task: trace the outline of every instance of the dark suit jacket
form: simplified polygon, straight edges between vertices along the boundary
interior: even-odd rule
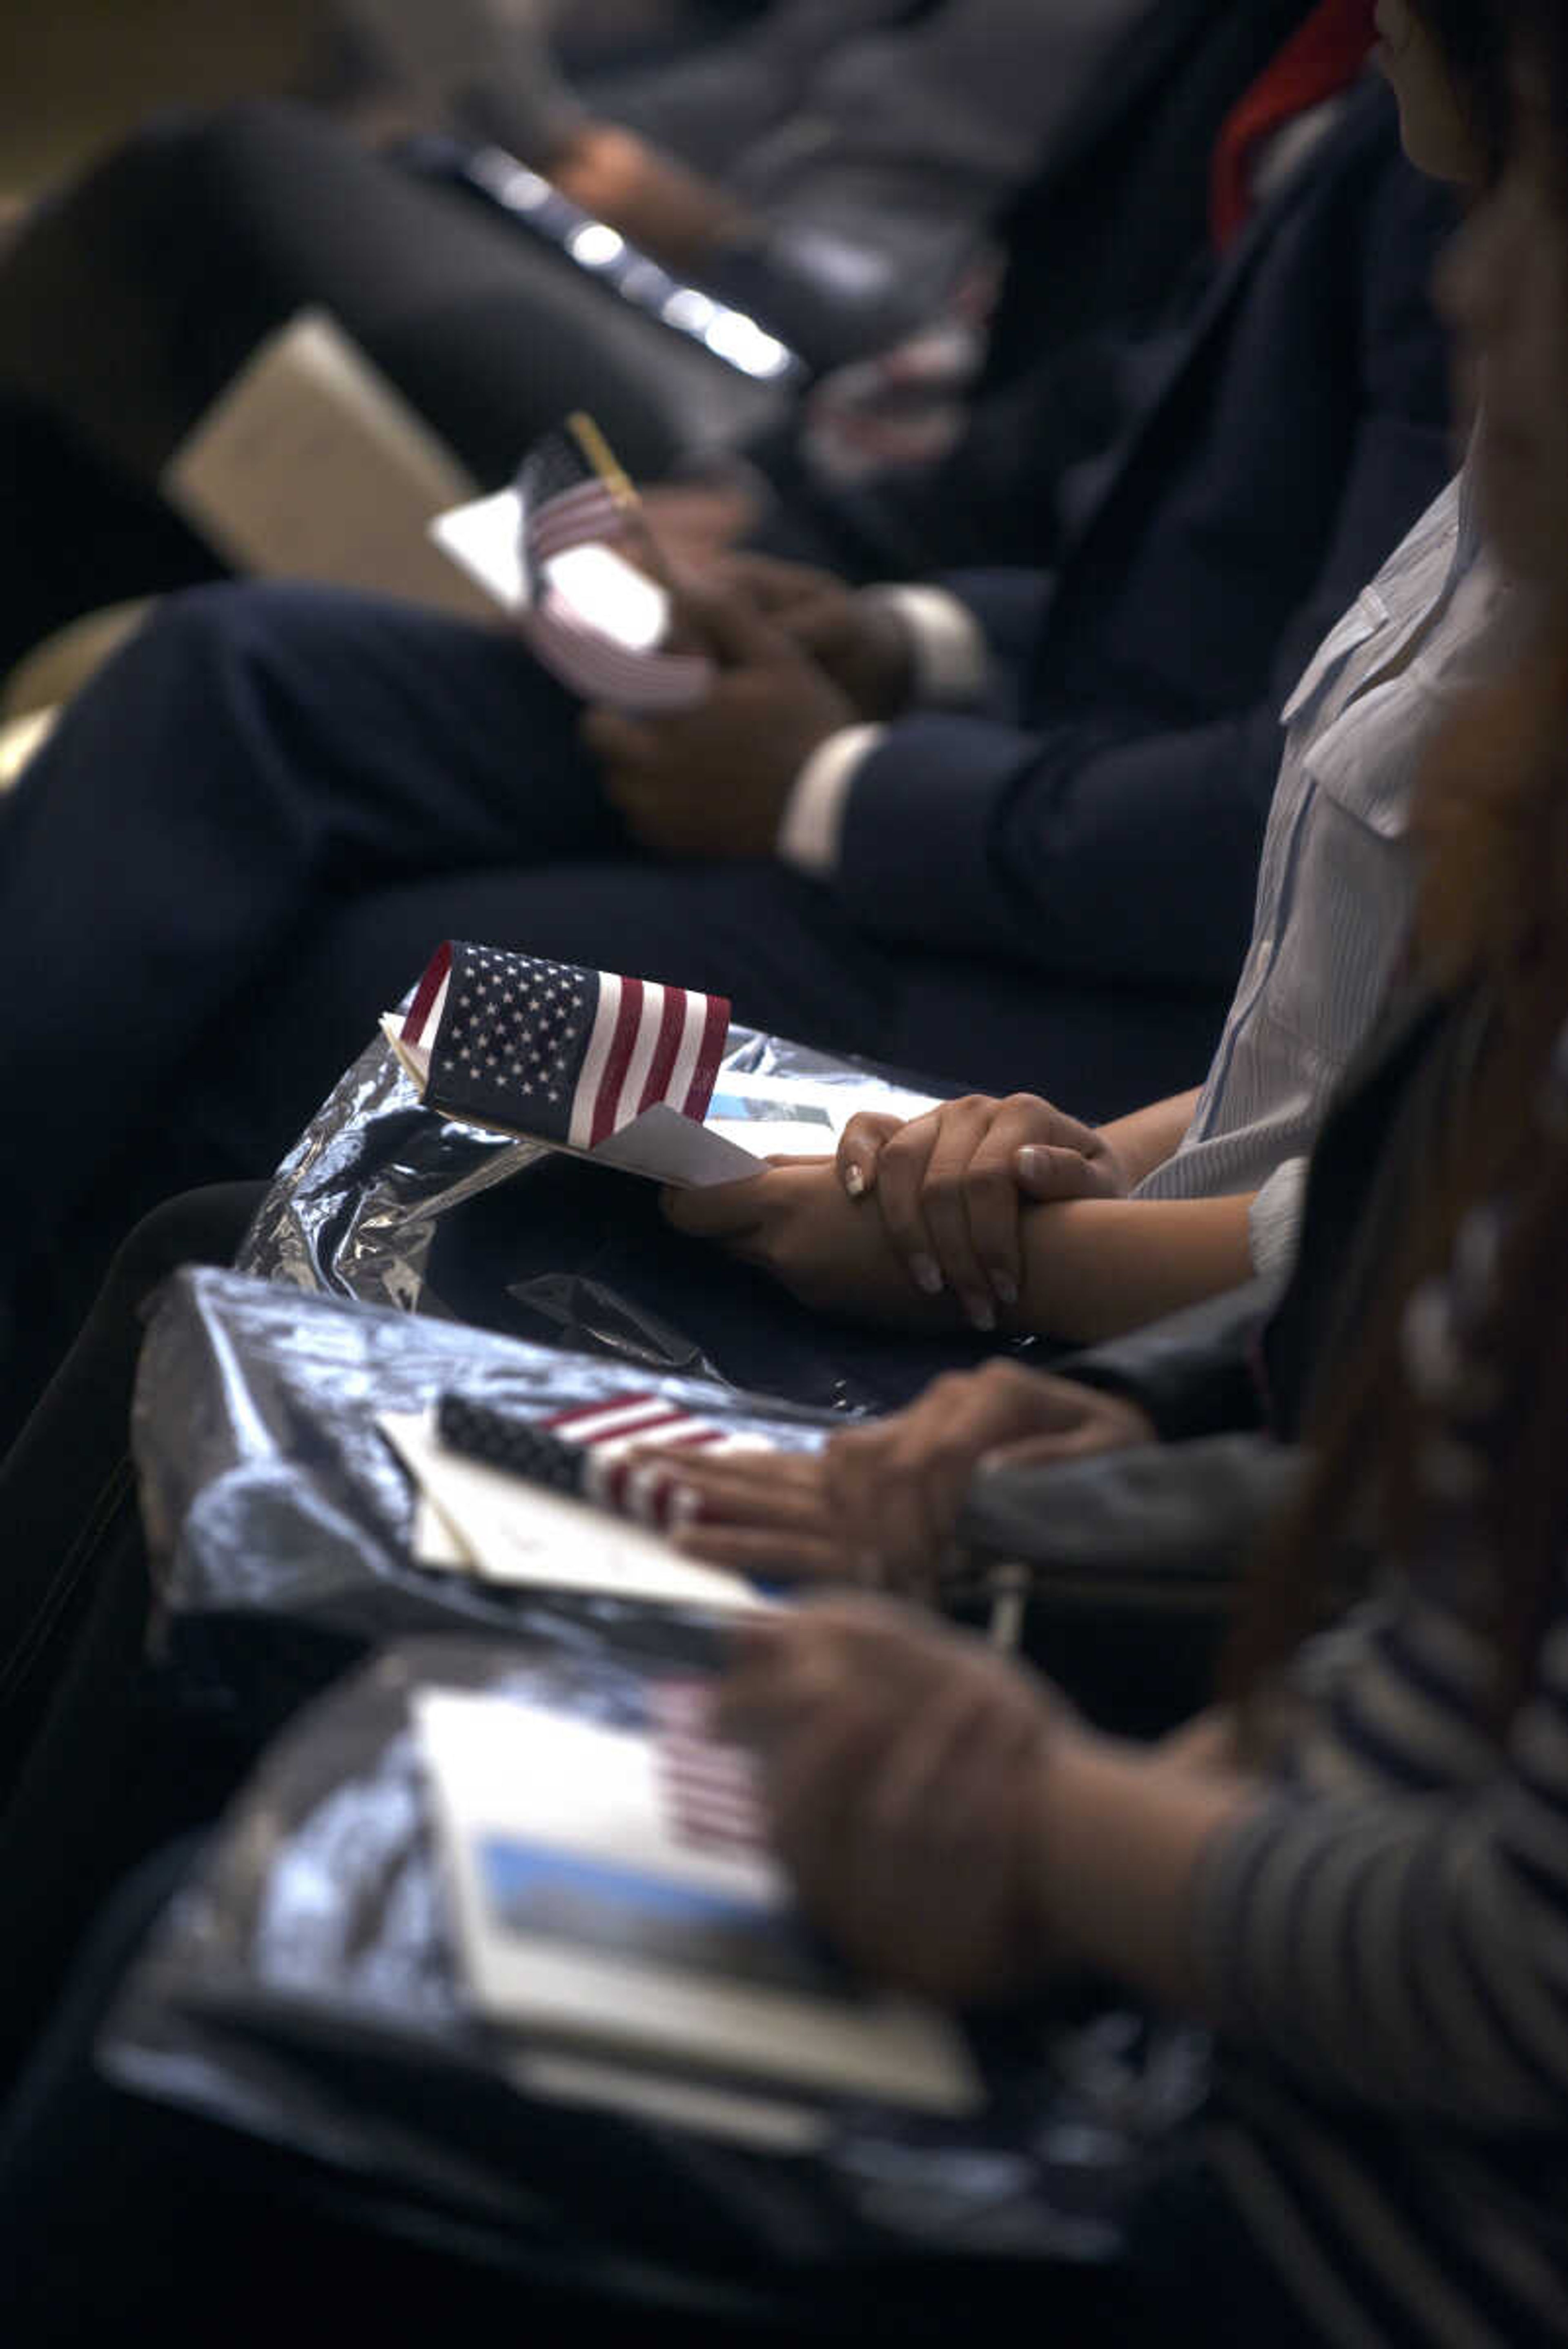
[[[780,503],[757,540],[780,554],[826,562],[847,577],[894,577],[975,561],[1042,564],[1053,554],[1054,523],[1037,490],[1078,452],[1108,439],[1125,404],[1124,365],[1130,341],[1158,321],[1188,318],[1213,259],[1209,227],[1210,162],[1227,113],[1309,11],[1310,0],[1166,0],[1121,47],[994,230],[1005,267],[967,429],[950,458],[929,466],[902,467],[864,491],[818,483],[804,459],[796,414],[753,440],[747,453],[774,486]]]
[[[1279,710],[1311,650],[1431,500],[1451,470],[1446,347],[1428,295],[1433,262],[1454,215],[1449,197],[1417,179],[1400,155],[1391,98],[1372,86],[1358,96],[1313,166],[1253,224],[1188,330],[1158,354],[1158,376],[1132,434],[1113,459],[1060,485],[1075,512],[1068,547],[1054,578],[1015,573],[950,579],[984,626],[996,656],[1006,716],[915,715],[893,724],[857,772],[848,802],[836,887],[850,919],[870,936],[960,955],[986,954],[1074,982],[1211,990],[1217,1010],[1227,999],[1249,937],[1262,831],[1280,764]]]

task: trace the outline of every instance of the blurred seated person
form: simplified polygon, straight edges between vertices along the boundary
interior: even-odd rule
[[[0,271],[0,417],[26,453],[1,486],[11,558],[0,574],[0,663],[8,663],[82,609],[215,575],[220,560],[155,502],[161,469],[259,342],[305,305],[325,305],[482,481],[506,479],[527,442],[576,406],[589,408],[635,475],[647,480],[693,450],[756,436],[784,395],[734,371],[475,205],[368,153],[309,109],[260,104],[213,119],[165,119],[39,208]],[[1127,335],[1167,308],[1179,338],[1194,305],[1171,295],[1210,235],[1210,153],[1226,116],[1305,13],[1309,0],[1259,0],[1217,13],[1197,0],[1166,0],[1147,32],[1129,34],[1099,75],[1064,152],[1047,150],[1026,193],[996,228],[1007,255],[986,382],[997,412],[977,416],[954,494],[932,481],[895,512],[847,499],[836,527],[815,488],[789,489],[798,460],[786,426],[742,470],[744,512],[765,470],[784,485],[784,534],[859,578],[974,560],[1050,560],[1052,483],[1073,457],[1116,438],[1142,404],[1152,376],[1116,357]],[[1300,159],[1297,122],[1315,120],[1354,76],[1370,36],[1370,0],[1325,0],[1332,38],[1314,35],[1305,79],[1282,59],[1265,104],[1237,114],[1212,164],[1228,239]],[[821,395],[863,457],[868,404],[880,455],[925,478],[934,411],[942,446],[961,409],[917,354],[918,414],[909,415],[909,368],[897,353],[863,385]],[[944,375],[969,371],[981,316],[968,289],[928,322]],[[738,527],[734,491],[725,490],[725,532]],[[711,539],[712,495],[699,509]]]
[[[525,0],[337,0],[338,14],[425,114],[497,142],[661,261],[753,303],[777,331],[817,328],[872,347],[929,312],[981,242],[992,212],[1065,140],[1108,58],[1157,11],[1158,0],[943,0],[912,12],[898,0],[783,0],[690,56],[576,97],[551,59],[552,9]]]

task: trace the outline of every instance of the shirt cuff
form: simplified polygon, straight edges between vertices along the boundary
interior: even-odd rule
[[[1293,1264],[1303,1208],[1309,1162],[1303,1156],[1284,1162],[1256,1194],[1249,1212],[1249,1246],[1254,1270],[1259,1275],[1285,1275]]]
[[[856,773],[888,730],[883,725],[870,724],[843,729],[829,736],[806,761],[795,780],[784,810],[776,838],[776,853],[782,860],[815,877],[826,877],[837,867],[846,807]]]
[[[958,598],[942,589],[927,586],[880,585],[861,590],[861,595],[895,613],[910,639],[915,700],[925,706],[966,707],[981,699],[989,682],[990,657],[984,634],[971,610]]]

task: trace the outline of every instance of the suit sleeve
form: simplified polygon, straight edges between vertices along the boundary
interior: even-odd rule
[[[987,953],[1090,982],[1230,987],[1250,935],[1261,840],[1282,757],[1279,713],[1316,645],[1385,561],[1445,478],[1452,463],[1446,429],[1434,419],[1429,390],[1440,347],[1424,293],[1415,299],[1407,249],[1367,268],[1363,287],[1363,389],[1337,508],[1314,581],[1282,630],[1264,688],[1252,705],[1196,723],[1162,725],[1146,713],[1096,709],[1038,730],[981,719],[923,714],[891,726],[857,772],[846,813],[836,885],[850,916],[869,934],[933,948]],[[992,614],[993,578],[950,581],[985,621]],[[992,637],[1000,658],[1016,648],[1023,601],[1013,589],[1005,647]]]
[[[1277,1299],[1278,1282],[1261,1278],[1118,1338],[1071,1355],[1052,1366],[1061,1377],[1127,1398],[1146,1411],[1162,1442],[1178,1443],[1225,1433],[1261,1429],[1265,1421],[1264,1392],[1254,1370],[1254,1350]]]

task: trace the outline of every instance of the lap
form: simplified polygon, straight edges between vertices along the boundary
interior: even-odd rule
[[[618,297],[526,233],[460,193],[419,181],[305,107],[255,100],[207,118],[167,118],[125,145],[36,217],[0,271],[0,377],[67,414],[104,454],[148,481],[262,338],[306,305],[328,309],[482,480],[504,479],[531,439],[575,406],[589,406],[633,471],[651,473],[692,441],[738,438],[774,411],[774,395]]]

